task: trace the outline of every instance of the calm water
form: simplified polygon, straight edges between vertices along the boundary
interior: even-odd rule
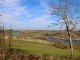
[[[58,40],[58,38],[52,37],[47,37],[49,38],[51,42],[57,40]],[[80,42],[80,40],[73,40],[71,41],[75,44],[79,42]],[[64,43],[69,43],[69,40],[59,39],[62,40],[63,40]]]
[[[15,33],[11,35],[14,36],[19,36],[21,34],[16,33],[18,34]]]

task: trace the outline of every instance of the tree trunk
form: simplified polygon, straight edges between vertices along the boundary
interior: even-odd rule
[[[1,36],[0,38],[0,52],[1,50]]]
[[[73,57],[73,45],[71,37],[71,33],[69,27],[69,23],[68,26],[66,25],[67,30],[69,38],[70,44],[71,53],[71,57]]]
[[[73,46],[72,42],[71,35],[69,37],[70,43],[71,55],[72,58],[73,56]]]

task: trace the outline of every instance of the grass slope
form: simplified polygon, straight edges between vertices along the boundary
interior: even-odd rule
[[[40,56],[44,56],[42,55],[46,54],[58,57],[61,56],[65,56],[70,54],[70,49],[62,49],[54,47],[50,45],[37,43],[33,42],[29,42],[20,40],[13,40],[13,43],[12,48],[21,49],[27,51],[27,53],[36,54]],[[74,56],[76,57],[80,56],[80,51],[79,51],[75,49],[74,52]]]

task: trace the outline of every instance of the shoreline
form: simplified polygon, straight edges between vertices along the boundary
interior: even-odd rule
[[[67,40],[69,39],[64,38],[60,38],[55,36],[46,36],[48,37],[52,37],[62,39]],[[71,39],[74,40],[80,40],[80,39]]]

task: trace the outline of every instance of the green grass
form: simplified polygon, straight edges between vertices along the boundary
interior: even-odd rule
[[[23,41],[19,40],[14,40],[13,43],[12,48],[21,49],[27,51],[27,53],[36,54],[40,56],[44,56],[42,55],[46,54],[58,57],[61,56],[65,56],[70,54],[70,49],[62,49],[54,47],[50,45],[43,44],[32,42]],[[79,51],[75,49],[74,51],[74,55],[75,57],[79,57],[80,55],[80,51]]]

